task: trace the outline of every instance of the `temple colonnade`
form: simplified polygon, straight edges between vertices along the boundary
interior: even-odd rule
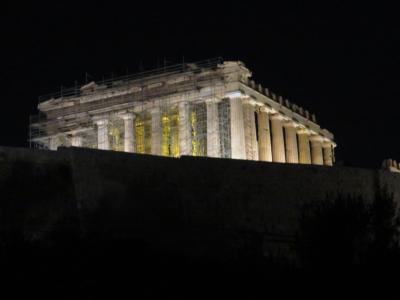
[[[332,166],[334,161],[333,149],[335,144],[327,138],[312,131],[303,124],[297,122],[278,112],[272,111],[262,104],[244,97],[229,97],[230,157],[236,159],[247,159],[281,163],[325,165]],[[217,99],[206,99],[205,103],[206,111],[206,135],[207,139],[206,152],[208,157],[221,157],[221,142],[219,112]],[[179,155],[192,155],[192,132],[190,117],[190,102],[177,102],[178,119]],[[151,155],[161,155],[163,125],[161,121],[162,113],[159,106],[149,109],[151,117]],[[135,152],[135,112],[124,112],[117,115],[123,120],[123,151],[131,153]],[[110,150],[110,141],[108,131],[109,120],[107,116],[97,116],[92,119],[97,131],[97,149]],[[82,137],[78,134],[71,134],[70,145],[78,147],[82,146]],[[50,148],[54,147],[50,139]]]

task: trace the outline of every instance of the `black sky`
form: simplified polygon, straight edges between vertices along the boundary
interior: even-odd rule
[[[146,2],[125,4],[110,1],[105,3],[60,3],[53,0],[54,4],[2,4],[0,25],[2,61],[0,74],[2,82],[0,128],[0,145],[27,146],[29,114],[35,114],[38,96],[58,90],[62,86],[73,86],[76,80],[83,84],[86,71],[97,79],[138,71],[140,64],[146,69],[156,67],[165,58],[174,63],[183,59],[193,61],[220,56],[227,60],[242,60],[252,71],[256,81],[315,113],[320,124],[334,133],[338,146],[336,153],[338,160],[353,166],[378,167],[384,158],[391,157],[400,160],[399,122],[400,110],[400,21],[395,7],[350,5],[346,3],[303,5],[300,1],[289,4],[264,3],[264,6],[247,2],[223,4],[208,2],[187,2],[180,4]]]

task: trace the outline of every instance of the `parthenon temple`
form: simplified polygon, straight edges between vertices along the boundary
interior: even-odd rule
[[[273,93],[251,79],[252,74],[241,61],[223,61],[219,58],[193,63],[183,63],[137,74],[90,83],[61,91],[56,94],[40,97],[38,106],[39,114],[31,118],[30,129],[30,142],[33,147],[55,150],[61,146],[84,147],[127,152],[177,157],[184,155],[253,160],[283,163],[294,163],[332,166],[334,162],[334,150],[336,146],[332,133],[318,125],[314,114],[303,108]]]

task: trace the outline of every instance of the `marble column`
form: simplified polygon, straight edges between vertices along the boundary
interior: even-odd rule
[[[220,143],[219,126],[218,105],[215,99],[210,99],[206,101],[207,117],[207,156],[212,157],[220,157]]]
[[[151,122],[152,126],[151,139],[151,153],[154,155],[160,155],[161,153],[161,117],[160,108],[158,107],[154,107],[151,111]]]
[[[49,150],[53,150],[53,151],[57,150],[57,149],[59,145],[58,137],[56,136],[51,136],[49,139]]]
[[[71,145],[74,147],[82,147],[82,137],[78,135],[73,135],[71,138]]]
[[[124,151],[127,152],[133,153],[134,151],[135,140],[134,139],[134,123],[135,115],[132,113],[128,113],[121,115],[122,120],[123,118],[124,124]]]
[[[298,163],[299,161],[298,149],[297,140],[297,136],[295,124],[292,122],[286,122],[284,125],[285,129],[286,155],[286,161],[289,163]]]
[[[234,159],[246,159],[245,144],[244,122],[243,117],[243,106],[241,97],[231,97],[230,100],[231,134],[231,157]]]
[[[258,160],[258,150],[257,137],[255,119],[255,106],[251,103],[248,102],[243,104],[244,120],[245,142],[246,159],[251,160]]]
[[[184,101],[178,104],[179,116],[179,147],[180,155],[190,155],[191,153],[191,130],[190,123],[189,110],[189,106],[188,102]]]
[[[323,150],[323,157],[324,165],[328,166],[332,166],[333,164],[333,147],[331,142],[325,142],[322,144]]]
[[[109,150],[110,148],[109,138],[108,131],[108,120],[106,119],[96,120],[95,122],[97,126],[98,148],[98,149],[105,150]]]
[[[278,115],[280,114],[276,114],[271,116],[272,141],[272,156],[273,162],[286,163],[285,152],[284,138],[283,131],[283,121],[282,116]]]
[[[311,164],[311,153],[310,148],[309,135],[308,131],[304,129],[300,129],[299,131],[298,129],[298,138],[299,146],[298,144],[299,150],[299,163],[302,164]]]
[[[259,160],[262,161],[267,161],[271,162],[272,160],[271,136],[270,134],[269,115],[264,111],[260,110],[258,113],[258,138]]]
[[[322,139],[322,137],[317,135],[313,135],[310,137],[311,145],[311,156],[312,164],[319,165],[323,165],[324,161],[323,160]]]

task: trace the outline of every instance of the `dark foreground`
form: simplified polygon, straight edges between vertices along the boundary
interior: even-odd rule
[[[199,299],[219,297],[224,299],[234,297],[246,298],[270,297],[274,295],[306,296],[312,298],[333,296],[342,297],[351,295],[360,296],[375,293],[381,295],[398,290],[397,266],[343,266],[338,267],[332,266],[311,269],[298,267],[276,260],[267,260],[255,255],[246,255],[229,260],[178,256],[161,251],[157,253],[151,252],[140,241],[124,240],[105,241],[87,239],[81,242],[64,237],[54,244],[17,245],[3,248],[1,257],[2,291],[16,299],[23,297],[46,299],[114,299],[136,298],[143,299],[157,297],[187,299]]]
[[[1,289],[8,299],[25,297],[47,299],[109,299],[162,297],[167,298],[254,298],[258,294],[269,298],[274,293],[323,298],[333,295],[344,297],[352,293],[357,296],[377,292],[384,293],[397,288],[397,274],[400,269],[399,232],[397,205],[400,195],[400,176],[386,172],[348,168],[333,168],[198,158],[169,159],[149,156],[80,149],[64,149],[54,152],[0,147],[0,255]]]

